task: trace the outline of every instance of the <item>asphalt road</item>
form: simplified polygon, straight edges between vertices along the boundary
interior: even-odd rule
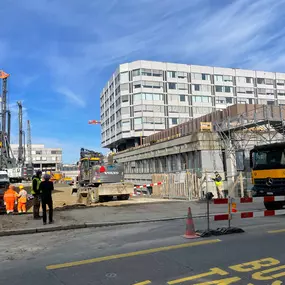
[[[285,254],[284,245],[285,233],[284,216],[239,220],[235,225],[243,228],[246,233],[191,240],[184,239],[185,221],[177,221],[126,226],[103,228],[9,237],[1,238],[0,247],[0,284],[19,285],[29,285],[33,284],[48,285],[88,285],[95,284],[137,285],[154,284],[158,285],[169,284],[271,284],[278,285],[285,281]],[[206,226],[205,221],[201,219],[195,219],[196,228],[203,230]],[[214,223],[211,228],[226,225],[223,223]]]

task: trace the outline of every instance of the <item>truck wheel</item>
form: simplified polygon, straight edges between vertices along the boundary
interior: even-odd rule
[[[285,204],[285,202],[283,201],[277,201],[275,202],[264,202],[264,205],[267,210],[278,210],[282,209]]]

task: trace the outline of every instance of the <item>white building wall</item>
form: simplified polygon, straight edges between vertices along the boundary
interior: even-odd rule
[[[101,137],[102,147],[115,147],[122,138],[128,139],[141,136],[147,136],[155,132],[169,128],[192,118],[198,117],[216,110],[225,108],[230,105],[237,104],[285,104],[285,74],[279,73],[238,69],[181,64],[146,61],[136,61],[129,63],[121,64],[104,87],[100,97],[101,117]]]
[[[34,165],[39,165],[39,167],[35,167],[36,169],[47,170],[48,170],[49,167],[51,170],[59,170],[60,166],[62,163],[62,149],[60,148],[47,148],[42,144],[32,144],[32,160]],[[18,145],[16,144],[11,144],[11,148],[14,156],[18,159]],[[28,155],[27,151],[27,146],[25,146],[25,156],[27,161],[27,155]]]

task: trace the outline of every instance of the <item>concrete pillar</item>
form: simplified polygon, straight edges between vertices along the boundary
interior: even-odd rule
[[[236,175],[237,175],[236,166],[235,154],[233,152],[227,151],[226,152],[226,159],[227,177],[227,185],[228,195],[232,197],[237,197],[237,190],[236,192],[237,187],[234,188],[236,189],[232,189],[234,184]]]
[[[181,154],[180,153],[174,156],[176,156],[176,169],[177,171],[181,171],[182,167],[181,166]]]
[[[171,172],[172,171],[171,168],[171,156],[167,156],[166,159],[166,163],[167,169],[166,170],[167,172]]]

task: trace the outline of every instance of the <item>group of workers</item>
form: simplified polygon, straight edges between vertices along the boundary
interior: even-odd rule
[[[7,214],[13,213],[16,205],[18,204],[18,213],[26,213],[26,205],[28,198],[28,194],[23,185],[20,185],[19,188],[19,192],[18,194],[15,190],[15,186],[11,185],[10,185],[7,190],[4,194],[4,205],[6,206],[6,210]]]
[[[42,203],[43,216],[42,216],[44,226],[47,222],[47,205],[49,208],[49,224],[53,223],[53,209],[52,192],[54,189],[54,185],[52,181],[50,181],[50,175],[45,174],[42,182],[42,171],[38,170],[32,180],[31,192],[33,199],[33,215],[34,219],[41,219],[40,212],[40,207]],[[9,185],[8,189],[4,192],[4,202],[6,209],[7,214],[13,213],[16,205],[18,206],[18,213],[26,213],[27,209],[26,205],[28,200],[28,194],[23,185],[19,185],[19,193],[17,193],[14,185]]]

